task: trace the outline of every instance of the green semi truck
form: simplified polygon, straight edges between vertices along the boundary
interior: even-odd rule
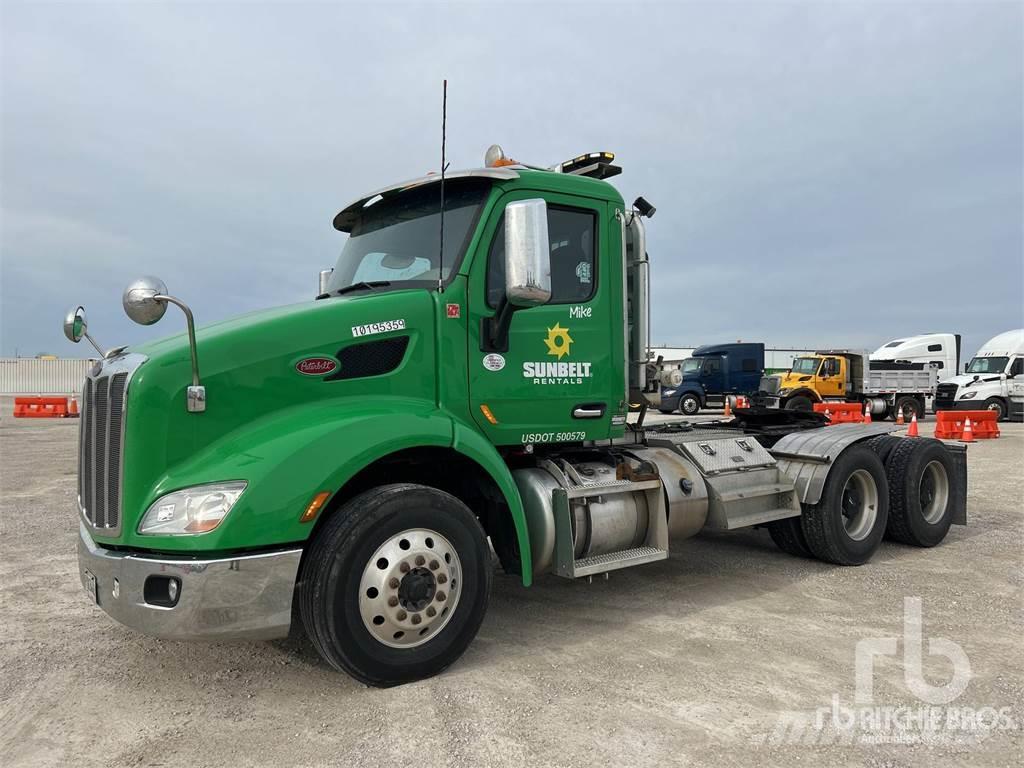
[[[187,333],[137,346],[104,351],[83,384],[78,493],[80,577],[89,597],[114,619],[143,633],[174,639],[276,638],[302,627],[326,662],[370,685],[393,685],[434,675],[459,658],[476,635],[487,607],[495,558],[526,587],[541,575],[583,579],[668,558],[671,543],[702,531],[764,526],[783,551],[848,566],[867,562],[885,537],[921,547],[940,543],[953,523],[966,523],[965,452],[937,441],[899,439],[892,424],[823,426],[814,414],[747,411],[721,424],[643,426],[646,403],[658,401],[658,377],[648,360],[648,262],[644,223],[655,211],[642,197],[629,207],[607,179],[619,172],[610,153],[590,153],[545,170],[517,163],[492,146],[483,169],[429,176],[364,195],[337,213],[333,226],[347,237],[334,270],[323,272],[317,299],[196,328],[189,307],[156,278],[140,278],[124,290],[124,309],[135,322],[152,325],[173,304],[186,314]],[[82,306],[65,318],[66,336],[93,342]]]

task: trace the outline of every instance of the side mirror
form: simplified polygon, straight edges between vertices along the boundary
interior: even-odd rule
[[[198,413],[206,410],[206,396],[205,387],[201,385],[200,380],[193,314],[190,308],[182,301],[168,294],[166,284],[158,278],[150,276],[143,276],[130,283],[123,292],[122,300],[123,308],[131,320],[142,325],[152,325],[162,318],[169,303],[178,307],[185,313],[192,372],[192,384],[186,389],[186,406],[188,411]]]
[[[79,306],[70,308],[65,317],[63,327],[65,336],[73,343],[79,343],[83,337],[95,348],[101,357],[105,357],[108,355],[103,350],[88,333],[88,326],[85,312],[83,306]],[[110,354],[116,353],[116,350],[112,350]]]
[[[509,203],[505,209],[505,268],[506,296],[509,303],[515,307],[526,308],[546,304],[551,298],[551,288],[550,243],[548,233],[546,203],[543,199],[532,199]]]
[[[82,306],[70,308],[67,313],[64,321],[63,328],[65,336],[73,343],[78,343],[85,336],[87,329],[87,321],[85,312]]]
[[[122,300],[123,308],[130,319],[141,325],[151,325],[160,320],[166,312],[167,304],[166,300],[161,298],[167,295],[167,285],[158,278],[150,276],[144,276],[135,280],[127,286],[123,293]]]

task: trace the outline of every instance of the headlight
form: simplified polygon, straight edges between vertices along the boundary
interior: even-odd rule
[[[138,532],[145,535],[194,535],[212,531],[223,521],[248,484],[243,481],[232,481],[185,488],[162,496],[150,506],[139,525]]]
[[[675,394],[676,390],[677,389],[667,389],[669,390],[664,390],[662,394],[664,396],[671,396]]]
[[[782,396],[786,395],[792,391],[793,391],[793,388],[781,388],[776,394]]]
[[[977,392],[972,391],[964,394],[960,396],[959,400],[967,400],[972,399],[976,396]]]

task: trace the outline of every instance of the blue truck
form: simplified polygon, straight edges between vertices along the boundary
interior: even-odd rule
[[[729,343],[700,346],[696,349],[690,358],[683,361],[678,371],[672,371],[662,385],[659,409],[662,413],[673,413],[679,411],[686,415],[694,415],[703,407],[724,407],[725,398],[740,395],[750,395],[757,392],[764,369],[764,343]]]

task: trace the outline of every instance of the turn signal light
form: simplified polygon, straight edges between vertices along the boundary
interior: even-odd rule
[[[490,409],[486,404],[481,404],[480,409],[482,413],[489,423],[496,426],[499,422]]]
[[[331,495],[331,491],[322,491],[315,495],[306,508],[300,519],[299,523],[305,523],[310,522],[315,519],[321,509]]]

